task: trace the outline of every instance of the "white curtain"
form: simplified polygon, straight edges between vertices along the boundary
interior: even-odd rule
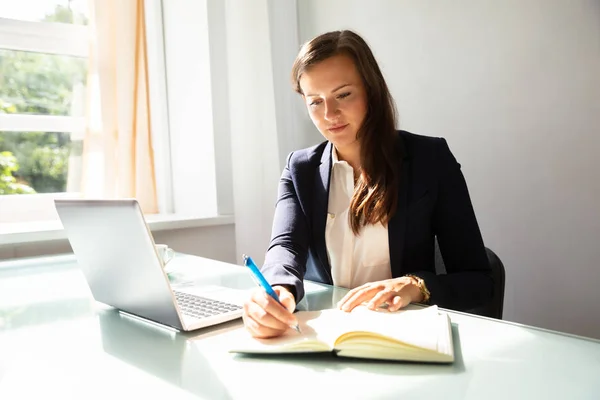
[[[82,193],[85,197],[102,198],[136,198],[145,213],[158,213],[154,164],[151,135],[146,38],[143,0],[92,0],[90,52],[87,92],[86,127],[83,149]]]

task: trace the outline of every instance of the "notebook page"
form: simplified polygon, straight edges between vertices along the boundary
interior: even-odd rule
[[[437,351],[440,353],[446,354],[450,356],[454,359],[454,347],[452,335],[452,327],[451,323],[450,318],[447,314],[442,314],[444,315],[440,315],[439,322],[439,333]]]
[[[333,343],[339,334],[341,329],[348,324],[348,315],[338,310],[325,310],[321,311],[299,312],[295,314],[298,320],[301,333],[295,331],[290,329],[281,336],[267,339],[260,339],[252,338],[248,332],[243,331],[231,342],[235,343],[229,351],[234,352],[257,353],[271,353],[313,351],[327,351],[332,350]]]
[[[394,312],[369,310],[367,307],[361,306],[356,308],[350,313],[352,322],[351,329],[358,331],[365,331],[377,333],[416,347],[427,349],[437,352],[439,345],[438,340],[441,334],[440,329],[444,327],[440,323],[440,317],[447,318],[447,317],[439,314],[437,306],[433,306],[417,309],[402,310]]]

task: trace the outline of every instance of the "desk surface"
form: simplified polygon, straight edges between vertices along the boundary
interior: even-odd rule
[[[600,395],[600,341],[459,313],[451,312],[457,357],[454,365],[428,365],[348,360],[328,356],[259,358],[226,353],[228,336],[242,325],[239,320],[191,333],[181,333],[125,316],[108,307],[94,301],[73,257],[68,255],[0,263],[0,399],[59,398],[63,399],[118,398],[214,399],[265,398],[256,382],[263,382],[278,398],[409,399],[415,398],[476,399],[598,399]],[[176,259],[179,280],[191,279],[241,288],[253,288],[254,284],[244,268],[201,258],[180,255]],[[298,305],[301,310],[329,308],[343,296],[346,290],[317,284],[307,283],[307,298]]]

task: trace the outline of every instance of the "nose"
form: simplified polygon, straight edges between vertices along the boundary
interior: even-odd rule
[[[333,121],[336,120],[339,113],[338,105],[336,100],[334,99],[327,99],[325,102],[325,111],[324,118],[329,121]]]

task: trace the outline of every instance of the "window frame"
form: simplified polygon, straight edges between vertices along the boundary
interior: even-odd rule
[[[192,227],[226,223],[233,224],[233,185],[229,115],[227,46],[225,27],[225,4],[219,1],[200,0],[177,2],[154,0],[145,3],[148,52],[151,118],[159,214],[146,217],[153,230],[155,221],[162,228]],[[51,222],[61,224],[53,208],[48,219],[23,223],[17,222],[0,229],[0,242],[16,243],[65,238],[64,232],[49,234],[47,226]],[[201,112],[181,112],[182,96],[188,88],[188,82],[194,90],[202,90],[211,107]],[[0,225],[2,225],[2,213],[6,214],[25,196],[33,196],[48,201],[48,196],[61,197],[70,196],[66,193],[0,196]],[[189,77],[181,74],[177,67],[199,61],[207,63],[200,74]],[[39,33],[32,24],[41,23],[20,21],[9,26],[30,26],[30,32]],[[52,38],[65,38],[63,27],[57,29]],[[208,158],[200,165],[196,164],[199,155],[197,149]],[[197,46],[194,39],[200,36],[205,45]],[[34,124],[33,120],[21,119],[20,124]],[[5,35],[6,26],[0,26],[0,35]],[[188,23],[181,23],[181,15],[186,15]],[[49,52],[51,46],[38,47]],[[68,124],[57,120],[56,124]],[[30,43],[24,39],[19,43]],[[74,53],[83,50],[70,50]]]
[[[8,114],[0,113],[0,131],[15,132],[63,132],[73,134],[81,132],[85,129],[85,121],[84,117],[72,117],[66,116],[44,115],[14,114]]]
[[[0,18],[0,49],[5,50],[22,51],[84,58],[88,58],[89,46],[87,39],[87,26],[45,22],[23,21],[4,18]],[[18,132],[23,131],[58,132],[64,132],[72,134],[82,130],[85,122],[83,117],[21,114],[0,114],[0,131]]]
[[[170,147],[167,98],[161,1],[147,2],[146,11],[147,36],[152,45],[148,47],[149,67],[150,103],[152,110],[151,118],[155,165],[159,214],[169,214],[175,212],[172,197]],[[0,18],[0,49],[87,58],[89,53],[88,26],[62,23],[29,21]],[[0,215],[0,223],[23,221],[27,223],[44,223],[58,220],[55,210],[48,208],[48,201],[57,198],[75,198],[81,195],[76,192],[60,192],[56,193],[42,193],[30,195],[8,195],[0,196]],[[79,136],[85,131],[85,117],[20,114],[0,114],[0,132],[62,132],[70,134],[72,138],[83,139]],[[33,209],[25,210],[24,204],[28,204]],[[8,213],[13,215],[10,219]]]
[[[71,56],[87,58],[89,49],[87,38],[87,26],[61,23],[47,22],[23,21],[4,18],[0,18],[0,48],[4,49]]]

